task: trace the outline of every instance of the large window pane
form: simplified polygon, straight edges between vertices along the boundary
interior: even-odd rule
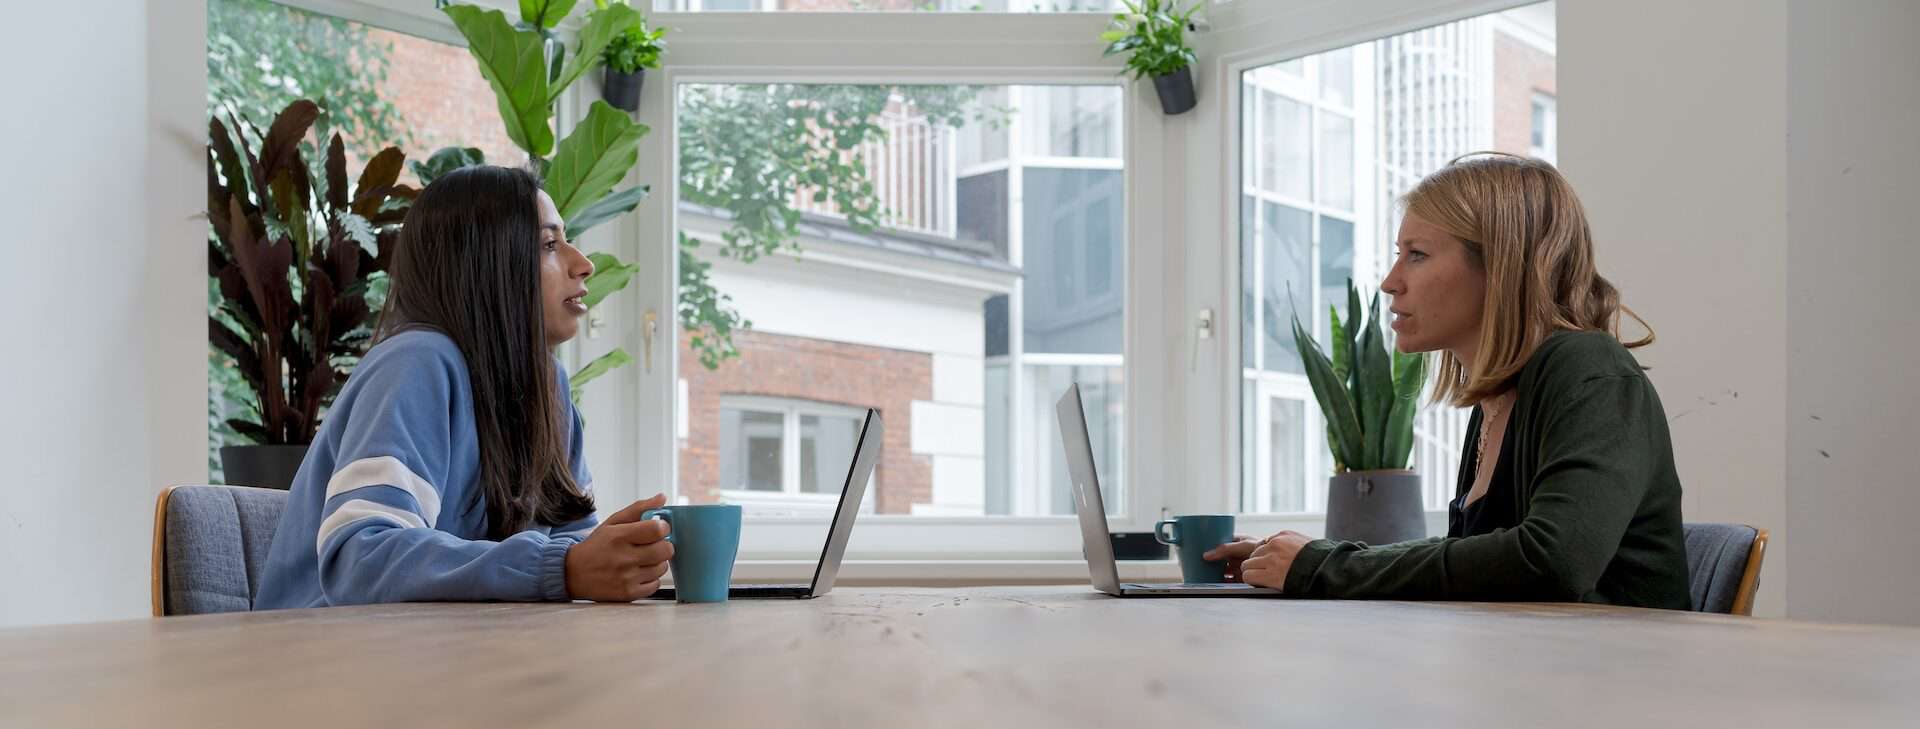
[[[697,504],[730,499],[766,514],[814,495],[837,494],[852,447],[835,445],[854,421],[839,414],[867,407],[880,409],[888,430],[869,503],[879,514],[976,516],[1071,514],[1052,405],[1070,384],[1081,383],[1110,507],[1124,509],[1122,457],[1125,215],[1118,86],[961,86],[686,84],[677,88],[682,299],[713,304],[683,311],[678,372],[685,382],[688,434],[679,447],[679,496]],[[779,500],[735,485],[758,459],[723,404],[783,402],[786,432]],[[722,338],[715,322],[744,323]]]
[[[1346,310],[1346,280],[1352,278],[1369,300],[1391,262],[1392,241],[1399,224],[1398,200],[1425,176],[1459,155],[1484,150],[1541,155],[1552,154],[1554,74],[1553,4],[1543,3],[1249,69],[1242,77],[1242,158],[1241,321],[1242,331],[1242,511],[1316,510],[1324,507],[1324,483],[1332,468],[1324,441],[1324,423],[1294,348],[1288,320],[1294,305],[1324,348],[1330,331],[1327,309]],[[1428,509],[1443,508],[1452,493],[1465,412],[1445,407],[1426,407],[1416,420],[1414,468],[1423,475]]]

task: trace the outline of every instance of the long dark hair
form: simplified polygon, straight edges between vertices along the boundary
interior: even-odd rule
[[[528,527],[530,522],[559,525],[585,517],[595,509],[591,496],[583,493],[572,477],[554,360],[546,344],[540,283],[539,180],[529,171],[492,166],[474,166],[453,171],[435,180],[417,197],[405,219],[390,272],[390,292],[375,335],[378,340],[412,329],[432,329],[451,337],[464,357],[470,377],[489,539],[501,540]]]

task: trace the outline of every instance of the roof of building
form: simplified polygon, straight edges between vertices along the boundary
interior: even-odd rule
[[[907,231],[880,229],[869,232],[857,230],[842,217],[813,213],[802,213],[802,220],[798,227],[800,235],[847,245],[912,255],[1000,272],[1019,273],[1020,268],[1009,263],[990,242]],[[678,207],[682,212],[724,220],[734,217],[730,211],[681,200]]]

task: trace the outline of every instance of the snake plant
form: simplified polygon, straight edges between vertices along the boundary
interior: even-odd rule
[[[1330,307],[1332,351],[1330,359],[1302,326],[1296,314],[1292,319],[1293,334],[1313,391],[1327,422],[1329,446],[1337,472],[1351,472],[1406,469],[1413,444],[1413,422],[1425,377],[1425,360],[1422,355],[1391,352],[1381,331],[1379,295],[1376,291],[1363,329],[1360,325],[1360,294],[1349,279],[1348,319],[1343,323],[1337,309]]]

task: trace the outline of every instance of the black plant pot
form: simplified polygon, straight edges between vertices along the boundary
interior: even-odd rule
[[[308,450],[308,445],[248,445],[221,447],[221,456],[225,482],[230,485],[248,486],[286,490],[290,488]]]
[[[1168,74],[1154,77],[1153,81],[1164,113],[1168,115],[1177,115],[1191,110],[1198,103],[1190,65]]]
[[[618,73],[608,67],[605,72],[603,83],[603,99],[616,108],[629,112],[637,111],[645,73],[644,67],[632,73]]]

